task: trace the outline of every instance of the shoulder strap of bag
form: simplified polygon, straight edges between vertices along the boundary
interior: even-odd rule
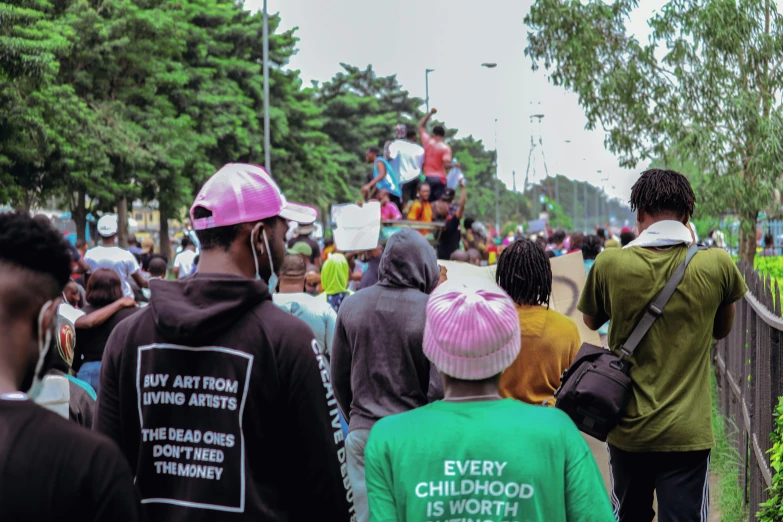
[[[695,244],[689,247],[685,260],[677,267],[663,289],[648,307],[643,317],[636,326],[627,340],[620,348],[622,353],[621,358],[630,357],[643,339],[657,318],[661,316],[664,308],[672,296],[682,279],[688,265],[699,249],[699,247]]]

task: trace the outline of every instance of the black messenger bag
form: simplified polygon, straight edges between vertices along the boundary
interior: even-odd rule
[[[555,393],[555,406],[567,413],[581,431],[601,441],[606,441],[609,432],[617,425],[627,406],[631,396],[630,363],[625,359],[631,356],[655,321],[659,317],[681,281],[687,266],[698,250],[698,246],[694,245],[689,248],[685,260],[677,267],[661,292],[648,307],[645,313],[625,343],[619,348],[620,356],[602,348],[586,343],[582,345],[572,364],[561,376],[561,385]]]

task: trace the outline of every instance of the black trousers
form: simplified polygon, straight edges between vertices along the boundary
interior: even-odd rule
[[[609,464],[612,483],[611,499],[617,522],[651,522],[655,514],[653,507],[653,494],[657,492],[658,522],[706,522],[708,517],[709,501],[709,468],[710,450],[683,452],[652,452],[636,453],[623,451],[609,444]]]
[[[446,187],[445,183],[443,183],[439,177],[433,177],[427,176],[426,179],[431,188],[430,196],[429,200],[431,203],[440,200]]]

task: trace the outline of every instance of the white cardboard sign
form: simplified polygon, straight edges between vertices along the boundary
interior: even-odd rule
[[[362,207],[355,204],[347,204],[333,205],[331,210],[332,220],[335,225],[334,234],[335,245],[336,249],[343,252],[362,251],[375,249],[378,243],[381,225],[381,207],[379,202],[374,201],[365,203]]]

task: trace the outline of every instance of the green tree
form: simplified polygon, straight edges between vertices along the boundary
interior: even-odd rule
[[[648,20],[651,31],[648,43],[641,43],[626,29],[626,21],[638,3],[633,0],[619,0],[609,4],[599,0],[537,0],[525,20],[530,28],[526,53],[532,57],[534,69],[541,65],[550,70],[550,81],[577,93],[591,129],[599,125],[607,130],[605,145],[620,156],[622,165],[633,166],[642,158],[667,158],[667,151],[674,147],[710,177],[703,189],[739,215],[742,225],[741,259],[751,262],[755,253],[755,225],[758,211],[771,203],[783,166],[781,89],[783,85],[781,17],[772,0],[689,0],[668,2]]]
[[[0,199],[25,208],[41,201],[55,190],[59,183],[46,176],[47,162],[52,146],[49,140],[53,119],[46,101],[54,97],[68,99],[70,92],[53,84],[59,65],[56,57],[67,49],[68,28],[61,27],[52,22],[53,4],[44,0],[24,0],[12,4],[0,1]]]

